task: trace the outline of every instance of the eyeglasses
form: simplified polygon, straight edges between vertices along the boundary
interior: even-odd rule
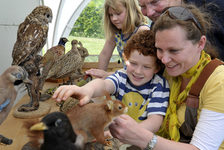
[[[200,31],[201,33],[202,29],[202,28],[200,24],[189,9],[183,7],[177,6],[173,6],[175,7],[170,7],[164,10],[164,13],[162,15],[167,13],[168,14],[170,18],[175,19],[181,20],[183,21],[192,20],[193,22],[197,27]]]

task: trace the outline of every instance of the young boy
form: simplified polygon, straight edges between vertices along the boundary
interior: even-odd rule
[[[79,98],[81,105],[88,103],[90,100],[92,98],[104,95],[105,90],[111,94],[115,95],[116,98],[124,103],[128,108],[128,114],[145,128],[155,133],[159,128],[162,122],[165,115],[169,97],[169,89],[168,82],[162,76],[157,74],[162,68],[162,64],[157,58],[156,53],[156,49],[154,46],[154,36],[152,30],[147,30],[145,31],[140,31],[134,35],[127,43],[124,49],[124,57],[126,62],[127,68],[126,70],[122,69],[107,77],[105,80],[101,79],[95,79],[82,87],[79,87],[74,85],[62,86],[57,89],[53,96],[57,101],[66,100],[70,96],[74,96]]]

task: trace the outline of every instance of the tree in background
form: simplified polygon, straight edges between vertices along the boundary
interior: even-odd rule
[[[70,34],[70,35],[79,37],[83,37],[100,38],[104,38],[103,19],[103,8],[104,0],[92,0],[82,12],[78,19],[76,21]]]

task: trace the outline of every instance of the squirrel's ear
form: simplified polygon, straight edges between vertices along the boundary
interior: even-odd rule
[[[113,110],[113,102],[110,100],[109,100],[106,102],[107,106],[106,104],[106,109],[110,111]]]
[[[109,91],[108,93],[105,89],[104,94],[106,96],[106,100],[112,100],[111,95],[110,97]]]

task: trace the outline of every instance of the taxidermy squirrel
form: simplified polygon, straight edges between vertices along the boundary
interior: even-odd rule
[[[111,123],[111,121],[120,115],[127,112],[127,108],[121,101],[117,100],[112,100],[109,94],[105,96],[107,100],[105,100],[101,103],[90,103],[83,106],[75,105],[71,110],[67,112],[67,115],[70,120],[74,130],[75,131],[77,135],[82,135],[84,139],[83,138],[83,143],[80,145],[83,145],[91,141],[95,138],[97,142],[98,142],[102,144],[108,145],[111,143],[105,140],[108,138],[104,136],[104,131],[105,127]]]

